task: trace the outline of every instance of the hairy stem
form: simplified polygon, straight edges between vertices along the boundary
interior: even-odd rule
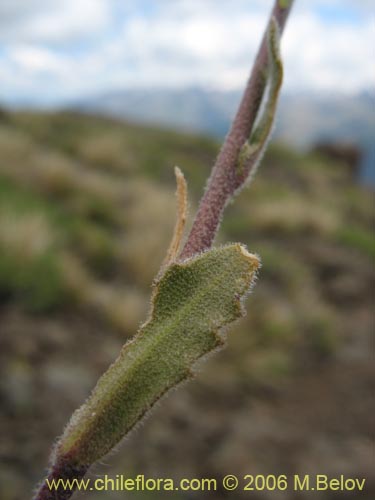
[[[228,202],[245,183],[255,162],[247,164],[245,169],[238,171],[237,166],[240,151],[252,132],[265,93],[267,81],[267,69],[269,65],[268,39],[267,35],[273,18],[277,23],[280,36],[283,31],[294,0],[275,0],[269,23],[264,35],[246,88],[231,128],[225,140],[215,164],[204,195],[201,200],[197,214],[185,245],[179,259],[184,259],[210,248],[217,232],[223,212]]]
[[[221,329],[243,314],[241,300],[248,291],[259,263],[257,257],[249,254],[243,246],[236,244],[196,255],[210,248],[216,234],[224,208],[228,202],[244,184],[249,175],[254,169],[265,146],[272,124],[282,77],[282,67],[278,52],[279,40],[294,0],[276,0],[268,26],[255,61],[254,67],[235,119],[214,167],[190,234],[178,260],[190,259],[185,262],[176,262],[186,216],[186,183],[180,171],[176,170],[178,188],[179,214],[173,239],[163,271],[155,280],[151,315],[135,337],[124,346],[118,358],[101,378],[87,401],[73,416],[57,444],[52,458],[48,481],[78,479],[83,477],[91,465],[109,452],[167,391],[192,375],[195,362],[224,342]],[[56,489],[50,489],[45,479],[35,496],[35,500],[67,500],[73,493],[76,485],[66,491],[61,485]]]
[[[72,486],[72,488],[66,488],[61,487],[56,489],[50,487],[54,482],[63,481],[78,481],[86,475],[89,467],[84,465],[74,465],[69,458],[71,457],[65,457],[57,461],[52,466],[47,476],[41,484],[35,498],[38,500],[68,500],[75,491],[76,485]]]

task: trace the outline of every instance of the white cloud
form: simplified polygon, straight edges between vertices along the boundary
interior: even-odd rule
[[[39,47],[25,46],[20,46],[12,50],[9,56],[10,60],[22,70],[28,71],[30,73],[47,72],[53,73],[60,70],[61,66],[61,58],[55,56],[53,52]]]
[[[81,95],[130,86],[171,86],[204,85],[226,88],[240,88],[244,85],[264,28],[272,0],[236,0],[232,2],[221,0],[147,0],[155,7],[150,11],[137,9],[134,2],[115,0],[28,0],[26,10],[24,0],[5,0],[0,5],[0,77],[2,81],[0,100],[21,97],[71,99]],[[375,23],[369,14],[355,21],[324,19],[317,10],[319,6],[328,5],[326,1],[297,0],[283,43],[283,56],[286,63],[285,90],[312,90],[357,91],[371,86],[374,78],[373,57]],[[370,1],[332,0],[329,7],[338,9],[344,5],[368,12]]]
[[[96,33],[110,24],[110,3],[103,0],[26,0],[3,0],[0,4],[0,40],[4,43],[74,43]]]
[[[371,19],[358,26],[349,24],[339,24],[335,25],[323,23],[312,13],[295,15],[291,20],[283,41],[284,55],[286,69],[285,87],[292,89],[305,88],[311,90],[321,91],[323,90],[353,92],[373,86],[375,69],[373,64],[374,56],[375,38],[374,24]]]

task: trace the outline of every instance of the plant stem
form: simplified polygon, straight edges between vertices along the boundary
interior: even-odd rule
[[[246,182],[254,163],[247,166],[243,171],[239,172],[237,168],[238,157],[243,144],[247,141],[254,126],[257,116],[266,88],[266,73],[268,65],[268,55],[267,28],[264,35],[246,88],[231,128],[225,140],[215,164],[205,192],[202,198],[190,233],[180,256],[180,260],[188,258],[211,247],[219,226],[223,212],[227,204]],[[274,18],[278,24],[280,35],[283,31],[294,0],[287,1],[275,0],[269,23]]]
[[[58,460],[51,468],[47,476],[40,485],[40,488],[35,497],[35,500],[68,500],[73,494],[78,484],[70,483],[73,484],[72,489],[68,488],[64,488],[61,486],[55,489],[48,487],[55,482],[59,485],[59,481],[68,482],[79,481],[84,477],[87,472],[89,467],[83,466],[73,466],[68,456],[63,460]]]
[[[251,135],[267,89],[267,75],[269,71],[269,56],[268,33],[274,19],[281,35],[294,0],[275,0],[269,24],[260,46],[250,78],[231,129],[226,139],[215,164],[204,195],[202,199],[190,234],[179,258],[180,260],[185,259],[210,248],[212,244],[220,223],[221,217],[228,202],[244,184],[250,173],[254,168],[256,158],[252,158],[239,169],[238,162],[240,151]],[[56,457],[48,476],[49,481],[54,480],[80,479],[85,475],[92,461],[77,460],[74,454],[77,450],[73,448],[70,454],[66,453]],[[185,187],[183,179],[177,171],[177,176],[179,183],[180,215],[169,257],[174,257],[178,247],[185,218]],[[67,500],[73,494],[74,489],[64,490],[61,486],[55,490],[50,490],[45,480],[35,496],[34,500]],[[96,428],[95,432],[101,433],[101,428]]]

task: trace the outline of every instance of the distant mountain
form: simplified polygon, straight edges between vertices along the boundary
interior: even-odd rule
[[[215,136],[224,136],[227,131],[231,118],[234,113],[240,97],[240,92],[230,92],[210,91],[199,88],[191,88],[187,89],[152,89],[119,91],[92,97],[86,100],[74,103],[72,107],[77,107],[82,110],[97,112],[116,117],[130,119],[144,123],[176,127],[181,130],[205,132]]]
[[[197,88],[187,89],[151,89],[118,91],[92,97],[73,104],[74,108],[144,123],[175,127],[181,130],[198,131],[222,138],[227,132],[238,105],[241,94],[238,90],[229,92]],[[375,182],[375,153],[372,146],[375,136],[375,99],[368,92],[350,96],[339,94],[286,94],[281,97],[275,133],[275,138],[304,149],[311,147],[314,143],[324,141],[356,143],[364,152],[364,164],[365,176]]]
[[[313,95],[288,95],[283,97],[280,104],[277,133],[280,138],[296,145],[308,146],[317,141],[336,141],[353,142],[365,146],[374,142],[375,132],[375,99],[368,92],[350,96],[341,94]]]

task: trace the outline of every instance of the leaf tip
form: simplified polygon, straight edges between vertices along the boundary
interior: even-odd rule
[[[177,199],[177,216],[173,236],[166,257],[162,266],[162,270],[164,268],[176,259],[180,249],[187,217],[188,208],[187,189],[187,185],[186,180],[182,172],[178,166],[175,166],[174,170],[177,187],[176,193]]]
[[[261,263],[260,259],[257,255],[250,253],[244,245],[240,244],[239,243],[239,248],[241,253],[250,263],[253,271],[255,271],[260,268]]]

